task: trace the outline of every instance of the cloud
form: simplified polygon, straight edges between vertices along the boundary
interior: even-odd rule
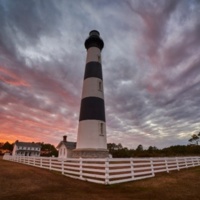
[[[20,78],[16,76],[16,75],[2,67],[2,69],[0,66],[0,76],[1,74],[0,79],[1,81],[7,84],[18,86],[28,86],[28,83],[24,82],[26,81],[20,80]]]
[[[157,2],[152,0],[148,1],[80,1],[78,5],[73,1],[29,1],[6,1],[0,0],[0,25],[1,29],[0,36],[0,112],[1,126],[0,137],[12,140],[40,140],[57,144],[64,134],[68,133],[72,141],[76,140],[79,110],[86,54],[84,43],[89,31],[93,29],[98,29],[105,43],[105,47],[102,52],[106,110],[108,141],[122,144],[131,148],[136,148],[138,144],[142,144],[146,147],[151,146],[163,147],[175,144],[186,144],[189,137],[199,129],[199,115],[197,111],[200,103],[199,92],[200,38],[199,10],[200,4],[196,1],[180,1],[164,0]]]
[[[198,29],[197,10],[195,7],[200,5],[190,5],[186,2],[162,1],[161,3],[157,3],[150,1],[146,4],[134,1],[128,4],[132,12],[137,14],[140,18],[140,22],[144,24],[140,30],[139,41],[135,44],[137,56],[141,59],[136,60],[138,63],[129,64],[128,69],[132,69],[132,73],[134,70],[134,66],[137,65],[137,70],[138,80],[134,81],[134,74],[132,77],[132,90],[125,84],[123,88],[123,81],[120,82],[120,78],[116,79],[120,86],[120,94],[114,90],[110,95],[112,102],[116,102],[120,105],[115,110],[115,115],[119,116],[125,121],[127,127],[132,126],[132,128],[137,130],[141,138],[140,133],[144,132],[145,137],[149,138],[148,135],[160,137],[157,143],[154,138],[148,142],[155,145],[161,145],[161,141],[173,142],[179,140],[184,141],[178,137],[178,132],[187,132],[184,136],[185,142],[187,142],[186,134],[190,135],[196,129],[200,126],[194,122],[198,117],[195,111],[198,104],[198,96],[196,92],[199,80],[198,71],[199,62],[197,58],[199,57],[199,38],[197,36]],[[182,37],[177,40],[177,35],[173,29],[175,27],[180,28],[179,33]],[[118,99],[116,98],[113,100],[115,94],[121,97]],[[122,71],[114,73],[116,77]],[[194,25],[188,25],[192,20]],[[135,138],[135,133],[132,132],[132,137]],[[191,95],[196,99],[191,100]],[[187,12],[188,16],[182,16]],[[168,31],[172,29],[172,34]],[[152,123],[147,123],[149,119]],[[179,25],[182,20],[182,26]],[[123,70],[123,65],[119,65],[121,66]],[[192,124],[196,124],[194,127]]]

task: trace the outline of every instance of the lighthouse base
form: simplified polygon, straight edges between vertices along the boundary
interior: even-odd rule
[[[76,149],[72,151],[72,158],[105,158],[109,157],[109,153],[107,149],[98,150],[94,149]]]

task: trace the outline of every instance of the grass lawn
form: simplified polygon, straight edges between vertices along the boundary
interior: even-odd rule
[[[137,181],[108,186],[91,183],[69,178],[62,175],[56,172],[38,168],[8,161],[4,161],[0,156],[0,199],[13,200],[65,200],[126,200],[124,199],[136,200],[140,199],[143,200],[147,199],[152,200],[186,200],[190,199],[195,200],[200,200],[200,194],[199,190],[200,184],[200,167],[196,167],[179,171],[175,171],[168,173],[159,173],[153,178]]]

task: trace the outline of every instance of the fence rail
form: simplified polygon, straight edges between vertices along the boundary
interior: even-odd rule
[[[16,156],[4,155],[3,159],[6,160],[17,162],[38,167],[56,171],[60,172],[64,175],[69,177],[97,183],[102,184],[113,184],[131,181],[147,178],[154,177],[156,173],[163,172],[168,172],[172,170],[178,170],[191,167],[200,166],[200,157],[173,157],[151,158],[124,158],[116,159],[118,158],[95,159],[85,159],[81,158],[77,159],[62,159],[50,157],[36,157],[20,156]]]

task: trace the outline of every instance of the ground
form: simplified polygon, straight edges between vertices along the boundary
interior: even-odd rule
[[[200,183],[200,167],[196,167],[179,171],[175,171],[168,173],[158,173],[154,178],[108,186],[91,183],[69,178],[60,174],[60,173],[21,164],[3,160],[0,157],[0,199],[13,200],[20,200],[24,199],[29,200],[69,200],[107,200],[105,199],[114,200],[137,200],[141,199],[144,200],[148,199],[159,200],[186,200],[191,199],[196,200],[200,199],[199,187]]]

